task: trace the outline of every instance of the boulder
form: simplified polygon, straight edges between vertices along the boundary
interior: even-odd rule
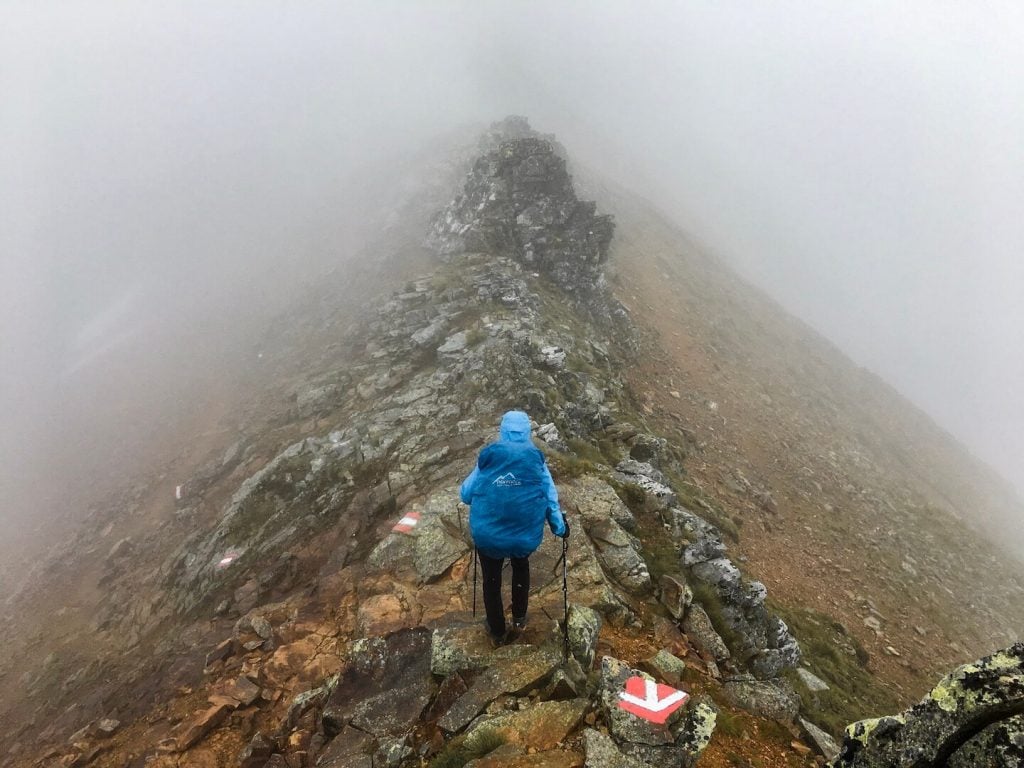
[[[377,741],[369,735],[350,727],[346,727],[335,736],[320,755],[316,764],[317,768],[374,768],[374,748]]]
[[[631,594],[640,596],[649,594],[652,590],[651,578],[646,562],[640,552],[640,544],[612,519],[594,520],[586,525],[586,531],[594,545],[601,568],[612,580]]]
[[[540,650],[526,656],[502,660],[478,675],[465,693],[454,702],[437,724],[449,733],[457,732],[466,726],[494,699],[504,694],[523,695],[545,683],[562,659],[557,653]]]
[[[212,706],[185,723],[182,727],[179,735],[175,737],[175,744],[177,751],[183,752],[191,748],[222,723],[236,706],[227,703],[223,703]]]
[[[325,732],[336,733],[349,724],[362,731],[378,737],[399,737],[410,731],[429,702],[436,688],[430,669],[431,636],[428,630],[420,628],[400,631],[385,638],[376,638],[360,641],[353,646],[348,666],[340,673],[337,684],[324,706],[322,719]]]
[[[678,620],[683,618],[693,599],[693,593],[687,584],[672,576],[664,574],[659,581],[659,600],[667,609],[672,617]]]
[[[1024,712],[1024,642],[1010,647],[958,668],[941,680],[918,704],[901,714],[856,722],[847,727],[838,757],[830,764],[834,767],[867,768],[896,765],[911,768],[948,764],[955,765],[960,751],[965,750],[961,765],[971,764],[972,755],[1011,736],[1020,739],[1019,722],[1012,723],[1008,721]],[[1010,741],[1008,745],[1020,751],[1021,743]]]
[[[732,657],[727,646],[715,629],[705,610],[699,605],[695,603],[690,606],[682,625],[683,630],[696,647],[701,651],[716,661],[723,661]]]
[[[581,722],[590,705],[586,698],[567,701],[553,701],[537,703],[515,712],[501,714],[480,720],[466,734],[465,745],[472,750],[473,745],[496,734],[507,742],[540,751],[554,748],[562,744]]]
[[[678,499],[674,491],[666,485],[664,475],[649,464],[631,459],[627,459],[620,462],[616,467],[613,475],[619,482],[637,485],[645,492],[647,508],[657,511],[668,510],[677,504]]]
[[[835,740],[827,733],[809,721],[803,718],[799,718],[797,722],[801,732],[807,742],[821,755],[830,760],[835,758],[839,752],[839,746]]]
[[[654,656],[644,661],[642,666],[658,679],[672,686],[678,686],[685,677],[687,668],[685,662],[662,648]]]
[[[595,662],[597,642],[602,622],[600,615],[591,608],[573,603],[569,608],[568,631],[569,646],[571,654],[585,671],[590,670]]]
[[[591,522],[611,519],[624,529],[631,531],[636,529],[636,518],[621,500],[613,488],[601,479],[592,475],[585,475],[575,479],[561,494],[564,507],[578,512],[585,525]]]
[[[621,752],[610,737],[596,730],[589,728],[584,731],[585,768],[649,768],[646,764]]]
[[[433,630],[431,641],[430,669],[433,674],[443,678],[456,671],[485,669],[488,664],[493,648],[491,640],[482,620],[469,623],[456,623]]]
[[[673,744],[676,737],[672,727],[685,715],[684,708],[680,707],[673,712],[663,724],[655,723],[635,715],[619,706],[622,692],[628,679],[635,676],[652,679],[648,674],[631,668],[620,660],[606,656],[601,659],[601,671],[599,695],[600,705],[612,736],[620,743],[627,742],[657,746]]]
[[[1020,768],[1024,763],[1024,715],[1018,715],[989,726],[973,737],[953,753],[947,764],[949,768],[975,768],[982,765],[988,768]]]
[[[799,697],[788,683],[782,679],[762,681],[748,675],[748,677],[726,680],[722,689],[725,699],[733,705],[762,717],[785,723],[792,723],[797,716],[800,705]]]
[[[270,757],[274,750],[274,746],[271,740],[266,737],[263,733],[257,732],[252,738],[239,756],[239,768],[263,768]]]
[[[803,667],[799,667],[795,670],[797,676],[802,684],[806,687],[808,691],[815,693],[829,690],[828,684],[815,675],[809,670]]]

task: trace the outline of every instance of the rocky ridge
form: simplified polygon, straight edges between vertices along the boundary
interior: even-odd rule
[[[127,539],[112,548],[99,632],[125,639],[127,652],[154,643],[155,655],[172,660],[187,646],[230,625],[230,636],[210,649],[201,681],[186,671],[170,674],[209,705],[187,716],[137,720],[120,733],[124,744],[149,745],[138,757],[156,765],[226,764],[224,751],[248,732],[242,765],[404,765],[439,752],[447,738],[478,752],[498,739],[507,751],[557,752],[552,763],[692,765],[713,735],[716,705],[701,696],[654,732],[615,706],[615,690],[630,673],[679,683],[695,669],[729,689],[734,702],[770,717],[793,721],[798,701],[779,674],[799,661],[799,648],[782,621],[766,610],[764,585],[744,579],[728,557],[720,530],[682,502],[663,471],[679,471],[683,450],[642,429],[618,371],[633,353],[633,328],[602,280],[612,222],[576,199],[563,162],[543,138],[518,136],[500,144],[473,167],[463,193],[440,219],[435,239],[457,222],[461,241],[447,240],[444,265],[398,291],[347,337],[345,364],[311,382],[295,398],[296,415],[326,420],[333,426],[289,445],[238,482],[213,525],[192,535],[155,572],[160,587],[153,601],[133,600],[123,560],[136,546]],[[580,522],[568,558],[571,658],[561,659],[557,620],[561,613],[557,543],[549,538],[534,559],[533,627],[521,643],[494,651],[479,624],[466,615],[472,600],[469,535],[454,491],[502,410],[524,407],[537,422],[536,437],[548,453],[567,511]],[[228,478],[259,461],[254,446],[241,444],[186,483],[179,513],[185,520]],[[601,626],[631,631],[656,627],[667,643],[640,669],[606,654],[595,669]],[[85,764],[117,753],[118,739],[85,735],[49,763]],[[507,190],[513,205],[482,206],[482,220],[466,222],[470,203],[494,185]],[[654,570],[646,539],[652,530],[670,542],[671,559]],[[41,734],[47,739],[91,714],[81,706]],[[420,520],[412,535],[388,532],[395,520],[414,511]],[[68,696],[105,670],[101,664],[66,684]],[[190,620],[197,623],[182,636],[165,631]],[[477,251],[484,233],[498,253]],[[499,226],[501,216],[512,216],[511,236]],[[699,663],[682,661],[690,647]],[[41,691],[42,677],[26,681]]]
[[[620,373],[635,361],[637,331],[603,279],[613,222],[576,197],[558,145],[513,119],[487,132],[461,192],[434,221],[430,238],[442,262],[369,310],[331,348],[327,365],[297,385],[287,418],[298,433],[282,443],[249,434],[185,481],[175,518],[190,535],[145,575],[132,565],[158,551],[151,540],[121,538],[109,551],[100,577],[105,590],[95,625],[97,641],[120,651],[71,670],[60,657],[22,676],[35,720],[6,734],[11,764],[75,765],[236,766],[590,765],[595,766],[692,765],[713,746],[739,708],[784,725],[788,756],[773,764],[809,764],[839,751],[804,705],[829,686],[800,663],[800,648],[784,621],[767,608],[765,586],[744,576],[725,545],[731,533],[714,496],[694,492],[683,469],[693,442],[661,434]],[[471,611],[475,597],[465,510],[455,491],[505,408],[525,408],[535,420],[535,438],[547,453],[565,507],[576,523],[568,557],[569,655],[562,657],[560,543],[548,537],[534,558],[530,628],[515,644],[494,649]],[[683,687],[694,696],[657,728],[617,706],[624,681],[633,677]],[[763,509],[775,506],[767,489],[748,488]],[[391,530],[406,515],[420,521],[408,534]]]

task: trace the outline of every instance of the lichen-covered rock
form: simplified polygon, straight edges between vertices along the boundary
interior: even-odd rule
[[[1018,715],[989,726],[970,739],[951,756],[947,764],[949,768],[1020,768],[1024,763],[1024,715]]]
[[[673,537],[683,543],[681,563],[686,567],[725,556],[726,549],[720,532],[717,528],[689,510],[674,506],[668,513]]]
[[[628,593],[639,596],[650,594],[652,587],[651,578],[646,562],[640,552],[640,544],[612,519],[604,519],[585,523],[586,531],[594,545],[602,570]]]
[[[688,712],[682,728],[675,745],[683,755],[682,768],[690,768],[696,764],[701,754],[711,741],[717,721],[717,710],[709,700],[702,699],[693,703]]]
[[[761,582],[744,580],[738,568],[727,558],[723,557],[696,563],[688,572],[693,578],[714,588],[718,596],[718,612],[730,638],[732,657],[746,665],[751,672],[761,679],[770,679],[778,676],[784,669],[798,664],[801,657],[799,645],[784,622],[780,618],[769,613],[765,605],[767,590]]]
[[[475,621],[467,624],[453,624],[433,630],[431,641],[430,667],[433,674],[442,677],[461,670],[478,670],[486,667],[493,649],[491,641],[482,621]]]
[[[610,485],[598,477],[587,475],[575,479],[565,489],[562,500],[565,507],[579,513],[582,519],[587,523],[610,519],[629,532],[636,529],[636,518]]]
[[[637,716],[620,707],[620,694],[624,691],[626,682],[630,677],[637,676],[652,679],[650,675],[631,668],[620,660],[606,656],[601,659],[600,703],[611,734],[620,743],[625,742],[661,746],[674,743],[675,737],[671,727],[685,714],[682,708],[676,710],[664,724],[657,724]]]
[[[563,743],[568,735],[573,732],[582,720],[591,703],[586,698],[567,701],[540,702],[519,711],[502,714],[477,721],[466,734],[465,743],[468,749],[473,749],[475,745],[496,735],[508,742],[541,751],[555,747]]]
[[[644,489],[647,507],[656,510],[667,510],[676,505],[678,500],[674,491],[665,483],[665,479],[661,472],[645,462],[641,462],[631,459],[625,459],[615,466],[614,478],[620,482],[634,484]]]
[[[666,650],[661,649],[654,656],[644,661],[642,665],[658,679],[674,686],[679,685],[686,673],[686,663]]]
[[[909,768],[921,768],[955,763],[954,756],[963,748],[966,755],[981,754],[990,746],[1021,746],[1012,742],[1003,745],[1003,740],[1018,732],[1012,724],[1003,729],[983,730],[1024,712],[1024,643],[1019,643],[973,663],[961,666],[941,680],[917,705],[898,715],[860,721],[848,726],[839,755],[832,763],[832,767],[870,768],[897,765]],[[972,740],[980,731],[982,737],[977,741]]]
[[[621,752],[610,737],[596,730],[588,728],[584,732],[585,768],[649,768],[646,764]]]
[[[591,670],[595,659],[597,642],[602,621],[600,615],[591,608],[574,603],[569,606],[568,631],[568,639],[570,652],[584,670]]]

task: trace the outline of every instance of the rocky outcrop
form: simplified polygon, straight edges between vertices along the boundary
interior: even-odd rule
[[[667,768],[687,768],[695,764],[701,753],[710,741],[718,712],[705,701],[689,701],[686,706],[676,709],[661,723],[638,717],[620,706],[622,692],[629,678],[637,677],[654,681],[644,671],[632,669],[618,659],[606,656],[602,661],[599,693],[601,710],[609,727],[610,734],[621,754],[641,764],[663,766]],[[609,752],[607,743],[594,743],[594,747],[605,753]]]
[[[958,668],[944,678],[915,706],[901,714],[857,722],[847,728],[839,756],[830,764],[835,768],[878,768],[897,765],[909,768],[925,768],[968,765],[1019,766],[1024,755],[1024,736],[1021,729],[1021,717],[1024,713],[1024,644],[1019,644]]]
[[[596,204],[578,200],[564,160],[552,141],[533,132],[523,118],[511,118],[493,128],[489,140],[497,145],[489,149],[475,162],[462,191],[438,218],[434,228],[434,241],[444,253],[479,252],[509,255],[528,267],[547,274],[564,290],[572,294],[594,291],[604,286],[602,266],[607,259],[614,226],[610,216],[595,214]]]

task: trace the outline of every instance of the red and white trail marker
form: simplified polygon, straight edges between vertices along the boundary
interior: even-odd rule
[[[639,676],[632,676],[626,682],[624,691],[620,692],[619,707],[639,717],[657,724],[664,724],[670,715],[686,702],[689,697],[687,693]]]
[[[222,558],[217,562],[215,566],[218,570],[226,568],[238,558],[242,555],[242,550],[232,548],[224,552]]]
[[[417,511],[411,511],[404,516],[392,529],[393,532],[403,533],[407,534],[411,532],[414,527],[418,524],[420,517],[420,513]]]

